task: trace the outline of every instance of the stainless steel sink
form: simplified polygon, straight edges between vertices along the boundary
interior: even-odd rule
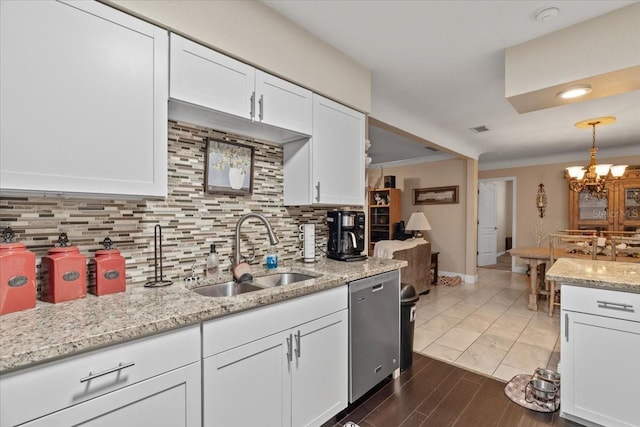
[[[222,297],[233,296],[262,289],[264,288],[249,282],[242,282],[238,283],[234,282],[228,282],[195,288],[192,290],[201,295],[209,297]]]
[[[279,273],[258,277],[253,277],[253,283],[263,287],[273,287],[286,285],[306,280],[312,279],[318,277],[300,273],[288,272],[290,273]]]
[[[193,291],[201,295],[209,297],[225,297],[238,295],[263,289],[290,284],[319,277],[300,273],[278,273],[259,277],[254,277],[252,281],[247,281],[238,283],[234,282],[229,282],[193,288]]]

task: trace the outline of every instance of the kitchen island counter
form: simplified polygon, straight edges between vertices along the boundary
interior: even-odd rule
[[[585,259],[571,258],[559,258],[551,267],[546,274],[546,278],[550,280],[554,280],[564,285],[569,285],[636,293],[640,293],[640,263],[619,262]]]
[[[97,297],[88,293],[86,298],[58,304],[53,304],[39,301],[35,309],[0,316],[0,372],[10,371],[32,365],[165,331],[238,312],[279,302],[343,285],[347,282],[402,268],[407,265],[406,261],[372,258],[359,262],[342,262],[325,260],[312,264],[290,262],[273,271],[253,267],[254,276],[286,272],[300,272],[320,277],[288,285],[269,288],[230,297],[204,297],[188,289],[195,287],[178,280],[164,288],[145,288],[142,283],[128,285],[126,292]],[[203,281],[198,286],[229,281],[230,276],[214,281]]]

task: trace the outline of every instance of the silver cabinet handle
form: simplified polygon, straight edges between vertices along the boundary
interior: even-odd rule
[[[316,186],[317,193],[316,200],[318,202],[320,202],[320,182],[319,180]]]
[[[291,334],[288,335],[290,336],[286,338],[287,344],[287,359],[289,363],[292,361],[292,341]]]
[[[296,348],[295,350],[297,359],[298,358],[300,358],[301,352],[301,334],[299,329],[294,337],[295,337],[296,342]]]
[[[569,317],[567,313],[565,313],[565,334],[564,332],[565,337],[565,341],[568,342],[569,338],[568,326],[569,322]]]
[[[111,368],[101,372],[96,373],[90,372],[88,376],[79,380],[82,383],[87,382],[99,377],[128,368],[134,366],[135,362],[122,363],[121,361],[118,366]]]
[[[376,285],[371,288],[372,292],[376,292],[381,290],[384,289],[384,284],[381,283]]]
[[[629,304],[612,302],[597,300],[598,308],[602,308],[615,310],[629,312],[634,312],[633,305]]]
[[[263,121],[263,117],[264,105],[263,95],[261,93],[259,101],[259,120],[262,121]]]
[[[250,118],[253,119],[255,115],[255,90],[250,97]]]

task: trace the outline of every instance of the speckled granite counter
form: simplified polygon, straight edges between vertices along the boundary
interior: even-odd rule
[[[640,293],[640,264],[636,263],[618,262],[568,258],[561,258],[554,263],[545,275],[547,279],[554,280],[565,285],[570,285],[606,289],[627,292]]]
[[[184,282],[176,282],[169,287],[150,289],[138,284],[128,285],[126,292],[99,297],[88,295],[84,299],[58,304],[52,304],[39,301],[35,309],[0,316],[0,372],[21,368],[37,362],[42,362],[163,331],[238,312],[343,285],[347,282],[401,268],[407,265],[406,261],[371,258],[360,262],[342,262],[326,260],[311,265],[293,262],[278,268],[276,272],[300,272],[321,276],[317,278],[279,287],[270,288],[231,297],[214,298],[202,296],[188,289]],[[254,276],[268,274],[265,270],[253,269]]]

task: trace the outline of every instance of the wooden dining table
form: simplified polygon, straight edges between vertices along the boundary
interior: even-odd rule
[[[513,248],[508,251],[511,256],[516,256],[522,259],[531,266],[530,273],[530,288],[528,310],[538,311],[538,297],[540,290],[538,286],[538,265],[550,262],[550,246],[545,247],[529,247]],[[557,246],[554,250],[554,258],[573,258],[592,259],[591,255],[568,252],[563,248]],[[618,257],[617,261],[634,262],[640,262],[640,258],[628,257]],[[605,255],[598,255],[596,259],[600,260],[611,261],[611,256]]]

